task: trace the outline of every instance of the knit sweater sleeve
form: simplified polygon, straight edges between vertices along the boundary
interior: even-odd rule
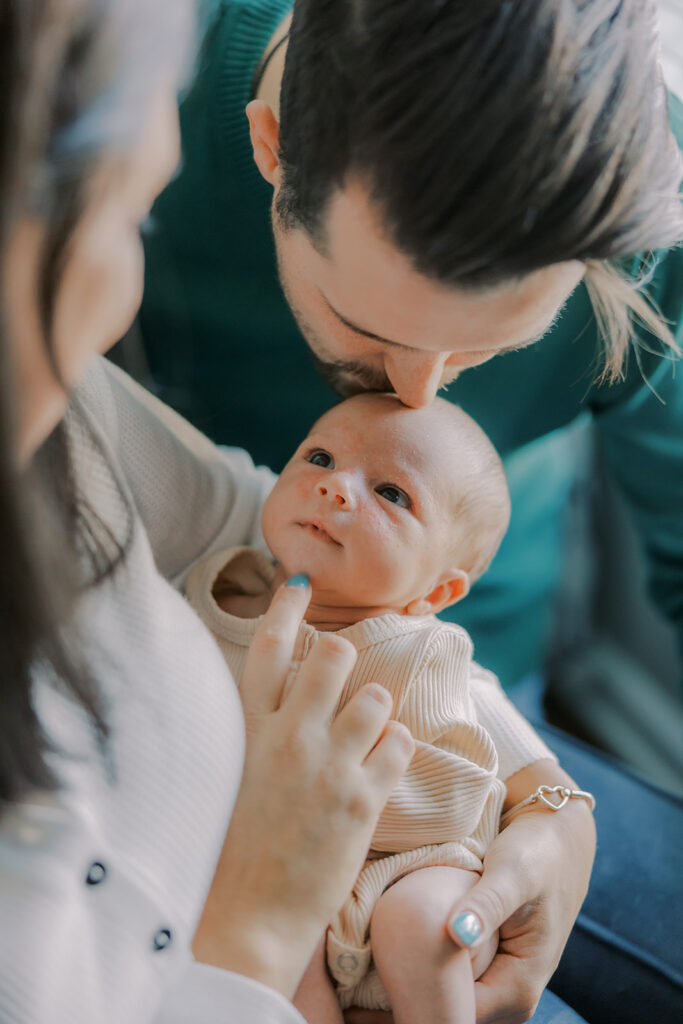
[[[152,1024],[234,1024],[305,1024],[304,1019],[285,997],[255,980],[207,965],[192,962],[167,993],[167,998]]]
[[[96,360],[84,383],[78,390],[78,398],[103,426],[114,460],[122,469],[133,500],[147,532],[158,570],[175,585],[182,586],[189,569],[197,560],[221,548],[245,545],[261,547],[260,514],[263,503],[276,478],[268,469],[255,467],[247,453],[240,449],[218,448],[184,419],[105,359]]]
[[[132,888],[123,871],[112,871],[103,885],[84,885],[84,850],[105,840],[93,831],[94,814],[83,804],[74,810],[63,800],[49,796],[9,808],[0,820],[0,899],[4,924],[0,940],[0,1018],[4,1024],[123,1024],[281,1024],[305,1024],[303,1018],[281,994],[250,978],[194,962],[187,946],[175,936],[168,949],[155,953],[143,937],[157,926],[161,909],[153,897]]]

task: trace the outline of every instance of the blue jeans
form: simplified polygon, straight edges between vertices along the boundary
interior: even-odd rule
[[[531,1019],[531,1024],[586,1024],[588,1023],[564,1002],[550,991],[546,990],[543,994],[536,1012]]]
[[[537,731],[557,754],[563,767],[572,775],[580,787],[595,793],[598,847],[590,889],[559,966],[532,1020],[536,1024],[577,1024],[582,1019],[589,1024],[672,1024],[683,1019],[683,974],[681,970],[683,945],[683,914],[680,909],[683,838],[683,802],[642,781],[604,755],[547,724],[534,722]]]

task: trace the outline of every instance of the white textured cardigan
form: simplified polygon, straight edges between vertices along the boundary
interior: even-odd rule
[[[109,579],[86,593],[70,626],[106,700],[111,737],[107,759],[98,752],[85,714],[37,672],[35,701],[44,726],[57,747],[50,760],[63,786],[57,794],[40,794],[0,816],[0,1022],[14,1024],[302,1024],[303,1019],[280,994],[250,979],[193,962],[190,947],[237,793],[244,750],[244,727],[236,689],[211,635],[178,592],[195,560],[223,547],[260,544],[260,509],[273,478],[267,471],[256,470],[245,452],[218,450],[189,425],[108,364],[98,358],[76,394],[66,420],[73,443],[76,473],[91,503],[118,534],[126,528],[126,510],[119,493],[122,486],[135,511],[133,539],[125,564]],[[495,686],[478,714],[497,744],[516,713]],[[548,751],[540,740],[530,741],[523,764],[501,760],[502,779]],[[92,433],[99,439],[112,467],[92,443]]]

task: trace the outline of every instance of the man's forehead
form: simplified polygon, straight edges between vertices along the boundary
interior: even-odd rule
[[[325,217],[324,241],[315,248],[309,236],[304,236],[312,254],[310,276],[326,304],[342,323],[369,337],[382,339],[396,346],[434,351],[467,351],[525,344],[537,338],[548,327],[555,313],[581,279],[584,267],[575,260],[533,272],[520,280],[485,290],[457,288],[427,278],[416,270],[411,261],[389,241],[361,183],[353,181],[332,195]]]

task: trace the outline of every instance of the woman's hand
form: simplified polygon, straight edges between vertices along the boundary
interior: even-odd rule
[[[477,1024],[518,1024],[532,1016],[544,988],[555,969],[587,891],[595,848],[595,829],[592,814],[584,800],[571,800],[558,813],[531,807],[517,814],[491,845],[485,857],[482,878],[453,910],[449,922],[465,911],[476,913],[483,927],[474,947],[499,928],[499,949],[491,965],[475,984]],[[578,788],[575,782],[552,761],[538,761],[509,779],[506,809],[521,801],[543,783]],[[393,1018],[389,1013],[352,1008],[345,1013],[346,1024],[392,1024]],[[449,926],[450,933],[459,946],[464,945]]]
[[[585,801],[569,800],[561,811],[540,810],[534,805],[516,815],[492,843],[484,859],[484,871],[480,880],[452,912],[450,922],[466,911],[474,913],[483,925],[477,944],[499,928],[500,934],[498,952],[489,968],[475,984],[477,1024],[518,1024],[532,1016],[544,988],[556,967],[587,891],[595,850],[596,838],[593,816]],[[513,806],[534,791],[540,783],[578,788],[575,782],[552,761],[538,761],[509,779],[506,807]],[[458,945],[464,945],[450,926],[452,936]]]
[[[275,988],[291,999],[321,934],[346,897],[362,865],[381,809],[412,756],[413,742],[406,728],[389,720],[391,697],[374,683],[362,688],[333,721],[334,709],[357,654],[349,642],[331,633],[320,637],[283,700],[283,687],[291,664],[296,634],[310,597],[310,587],[284,586],[277,592],[254,637],[241,684],[246,723],[247,745],[242,783],[211,888],[192,948],[198,960],[250,976]]]

